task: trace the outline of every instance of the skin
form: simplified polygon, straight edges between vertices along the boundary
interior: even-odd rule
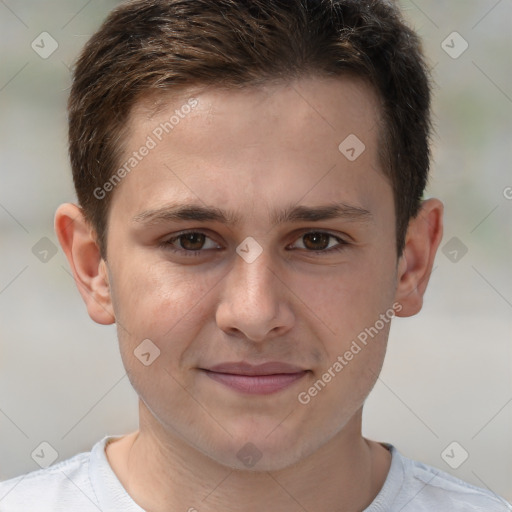
[[[203,88],[170,97],[162,110],[150,117],[151,101],[141,102],[131,114],[126,154],[140,148],[150,133],[193,95],[199,103],[115,188],[108,221],[107,262],[101,258],[93,231],[76,205],[64,204],[56,211],[56,231],[92,320],[102,324],[117,323],[120,350],[127,373],[140,398],[140,429],[107,446],[107,459],[126,490],[142,508],[154,512],[173,510],[224,511],[361,511],[370,504],[381,489],[389,470],[390,454],[382,445],[361,437],[362,407],[378,376],[386,351],[389,323],[305,406],[298,401],[298,393],[308,390],[349,347],[358,334],[374,324],[395,303],[400,305],[396,316],[412,316],[419,311],[442,233],[442,204],[434,198],[423,202],[420,214],[410,222],[403,254],[397,258],[393,192],[381,169],[377,154],[379,104],[371,88],[355,78],[309,78],[235,92]],[[268,395],[245,395],[208,378],[199,368],[232,361],[262,362],[283,361],[308,370],[304,377],[284,390]],[[237,214],[238,222],[230,226],[214,220],[168,220],[146,224],[132,220],[138,215],[177,204],[213,206]],[[339,202],[369,213],[322,220],[272,222],[272,212],[295,206],[317,207]],[[354,161],[349,161],[337,147],[351,133],[365,143],[365,151]],[[160,356],[146,367],[133,353],[143,339],[149,339],[160,349]],[[263,252],[250,264],[235,252],[246,237],[254,237]],[[250,441],[262,457],[249,468],[236,455]],[[203,233],[191,243],[176,237],[183,229]],[[327,233],[331,238],[304,236],[309,231]],[[201,250],[196,257],[183,254],[190,248]]]

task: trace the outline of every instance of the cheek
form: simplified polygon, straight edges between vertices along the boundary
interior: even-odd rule
[[[305,389],[306,394],[305,399],[319,404],[330,403],[336,406],[328,412],[323,410],[323,415],[328,414],[341,421],[359,408],[374,385],[382,366],[385,355],[389,331],[394,313],[393,307],[395,271],[393,255],[385,257],[369,253],[367,257],[353,260],[351,264],[342,268],[328,279],[303,281],[308,290],[305,301],[327,327],[319,337],[322,341],[324,351],[321,364],[317,369],[313,388]]]
[[[166,262],[158,262],[148,266],[138,266],[133,259],[133,265],[118,266],[119,276],[113,276],[113,293],[120,351],[123,363],[133,387],[148,407],[162,415],[170,414],[178,410],[182,411],[182,421],[188,424],[189,414],[192,419],[193,402],[186,389],[189,384],[190,375],[181,368],[182,358],[190,349],[211,312],[208,308],[209,293],[213,291],[216,283],[222,276],[211,277],[205,276],[193,277],[190,272],[178,271]],[[120,279],[120,276],[130,276],[129,279]]]
[[[341,350],[347,341],[357,336],[364,328],[372,326],[391,306],[395,293],[395,273],[394,260],[373,254],[371,250],[366,252],[365,256],[351,258],[348,262],[325,272],[307,275],[303,274],[290,286],[304,306],[304,314],[310,318],[309,325],[319,325],[326,332],[322,335],[331,340],[330,345]]]
[[[341,429],[346,423],[363,405],[368,395],[372,389],[379,375],[385,355],[389,323],[378,332],[372,331],[371,335],[364,331],[367,336],[364,342],[357,338],[339,338],[330,340],[328,363],[317,371],[307,386],[301,389],[297,399],[301,405],[309,410],[313,428],[330,436],[329,429]]]
[[[191,397],[188,387],[193,383],[195,374],[185,370],[198,360],[198,348],[195,343],[212,318],[212,303],[215,299],[216,287],[224,277],[221,272],[196,274],[191,267],[179,269],[167,262],[155,261],[145,265],[138,265],[133,258],[129,265],[118,266],[118,277],[130,275],[129,279],[120,279],[114,288],[116,320],[118,324],[118,338],[121,357],[133,388],[156,417],[174,418],[179,410],[180,424],[189,426],[196,414],[205,414],[197,409],[197,404]]]
[[[132,350],[143,340],[149,338],[162,350],[175,355],[184,347],[191,342],[207,317],[207,301],[216,284],[222,276],[195,275],[189,270],[178,270],[167,262],[158,262],[151,265],[137,265],[134,261],[133,265],[118,268],[118,275],[113,276],[115,285],[112,290],[114,310],[119,333],[122,351]]]

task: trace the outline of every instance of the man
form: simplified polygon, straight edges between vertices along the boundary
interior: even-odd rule
[[[140,399],[140,430],[125,436],[103,438],[92,450],[44,470],[2,483],[0,510],[149,511],[425,511],[512,510],[501,498],[401,455],[394,447],[361,437],[362,407],[382,367],[392,317],[418,314],[442,233],[442,204],[436,199],[422,200],[429,168],[430,86],[416,35],[404,24],[395,5],[388,1],[266,0],[136,0],[117,7],[87,44],[77,62],[69,103],[70,156],[79,205],[63,204],[56,213],[55,229],[91,318],[102,325],[116,323],[123,364]]]

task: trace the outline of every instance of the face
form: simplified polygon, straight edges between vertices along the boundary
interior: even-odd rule
[[[133,157],[138,161],[114,189],[109,218],[107,269],[122,358],[129,377],[149,413],[140,422],[178,438],[223,464],[244,468],[243,454],[262,454],[257,469],[281,469],[311,454],[354,422],[382,367],[397,282],[396,236],[392,189],[381,170],[377,150],[379,109],[372,89],[356,79],[305,78],[294,82],[238,91],[205,89],[170,99],[164,108],[151,118],[147,104],[140,104],[132,113],[125,161]]]

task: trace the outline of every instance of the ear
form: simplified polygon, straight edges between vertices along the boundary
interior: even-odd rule
[[[62,204],[57,210],[55,217],[55,230],[61,245],[70,265],[76,285],[86,305],[90,317],[97,323],[107,325],[115,322],[107,270],[105,261],[101,257],[99,248],[96,242],[95,233],[79,207],[70,203]]]
[[[438,199],[430,199],[423,202],[420,210],[417,216],[409,221],[404,250],[398,261],[397,287],[395,300],[402,305],[402,310],[397,311],[397,316],[406,317],[415,315],[421,310],[423,303],[423,298],[431,274],[435,256],[442,238],[443,230],[443,204]]]

